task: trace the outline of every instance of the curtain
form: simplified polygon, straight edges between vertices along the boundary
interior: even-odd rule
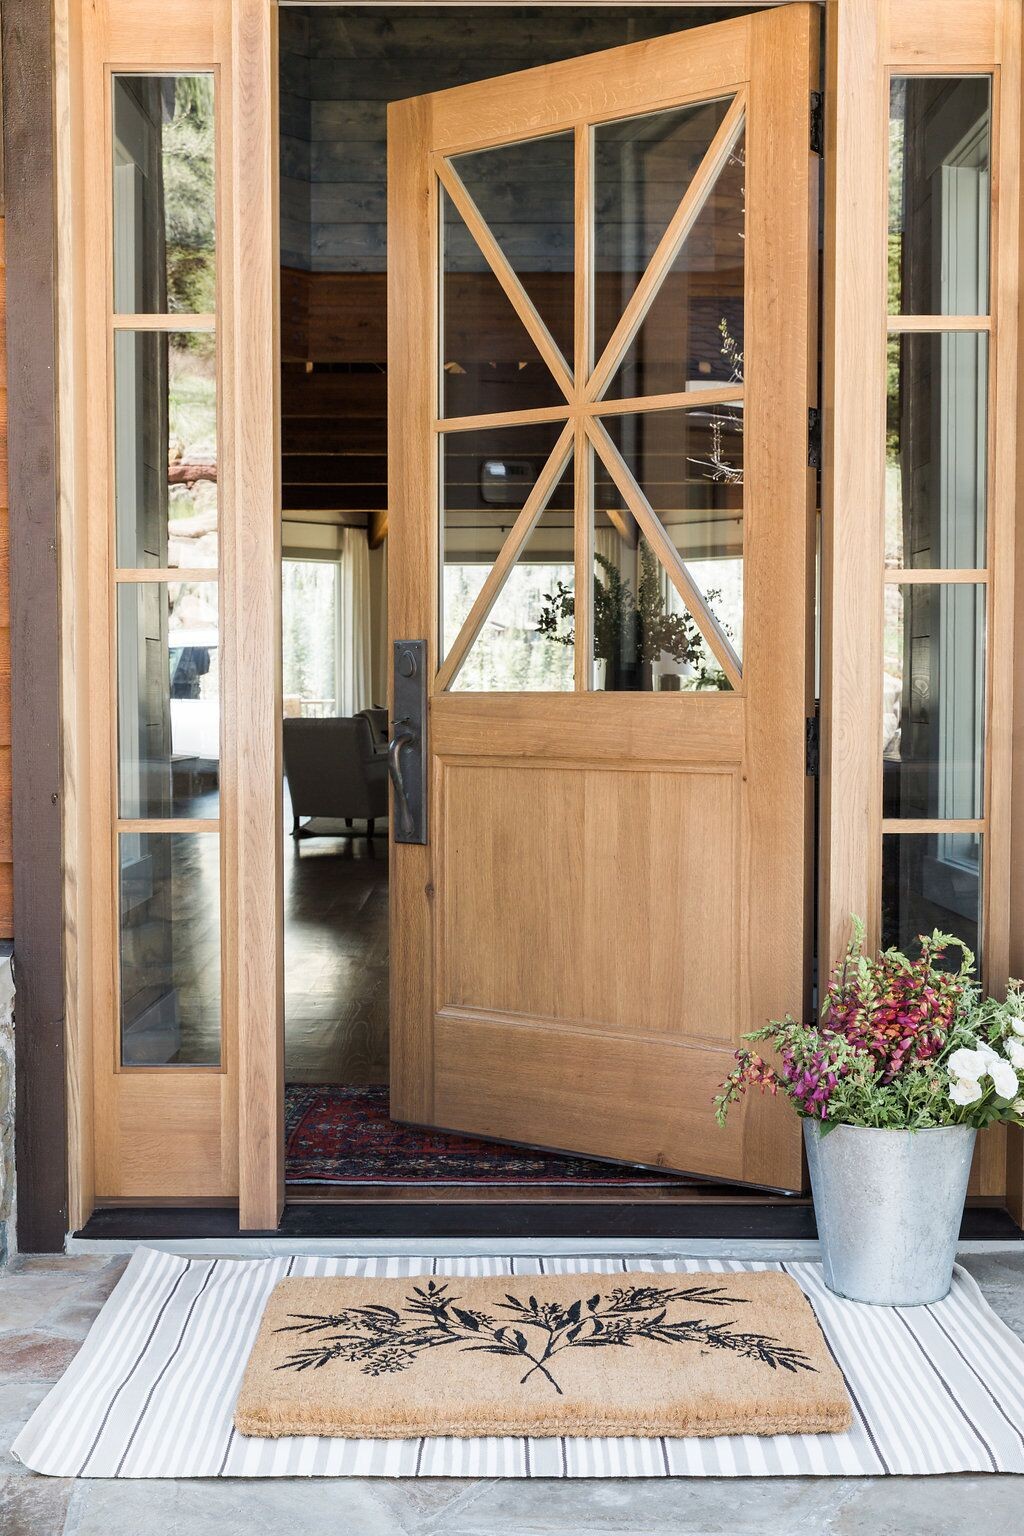
[[[338,714],[343,717],[351,716],[373,704],[371,652],[371,601],[369,555],[366,530],[346,527],[342,531],[338,579],[337,627],[338,635]]]
[[[390,663],[388,640],[388,586],[387,539],[377,549],[371,552],[371,574],[374,604],[373,669],[372,674],[375,705],[385,705],[387,700]]]
[[[621,559],[621,541],[620,536],[614,527],[599,527],[595,528],[594,537],[594,551],[614,564],[619,564]]]

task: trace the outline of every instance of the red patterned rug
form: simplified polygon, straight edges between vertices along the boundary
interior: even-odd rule
[[[388,1086],[300,1085],[286,1086],[286,1180],[293,1184],[360,1185],[374,1183],[397,1184],[430,1182],[448,1185],[498,1185],[679,1186],[680,1177],[578,1158],[397,1124],[390,1120]]]

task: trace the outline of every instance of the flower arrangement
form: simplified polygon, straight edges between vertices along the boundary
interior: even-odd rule
[[[753,1045],[766,1043],[775,1056],[771,1062],[747,1045],[736,1053],[736,1063],[714,1101],[718,1123],[724,1125],[730,1107],[752,1086],[787,1097],[800,1116],[821,1121],[823,1133],[839,1124],[906,1131],[961,1124],[981,1128],[997,1120],[1024,1125],[1024,982],[1010,982],[1004,1002],[984,997],[973,977],[974,955],[958,938],[936,931],[919,939],[920,953],[913,958],[892,947],[873,959],[864,953],[864,926],[857,921],[847,953],[832,974],[818,1021],[807,1026],[787,1017],[743,1037]],[[951,971],[942,964],[952,948],[961,951],[959,968]]]

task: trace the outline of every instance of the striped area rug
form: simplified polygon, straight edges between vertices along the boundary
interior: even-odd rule
[[[879,1309],[840,1300],[823,1288],[820,1265],[634,1257],[396,1258],[188,1259],[140,1248],[95,1323],[80,1353],[17,1438],[12,1454],[35,1472],[62,1477],[139,1478],[330,1476],[591,1477],[858,1475],[1024,1472],[1024,1344],[995,1317],[972,1278],[958,1268],[949,1297],[927,1308]],[[232,1426],[234,1403],[266,1299],[284,1275],[526,1275],[639,1269],[692,1274],[780,1268],[792,1275],[806,1292],[847,1381],[854,1407],[854,1425],[847,1434],[818,1436],[598,1439],[594,1438],[355,1440],[306,1438],[252,1439],[239,1436]]]

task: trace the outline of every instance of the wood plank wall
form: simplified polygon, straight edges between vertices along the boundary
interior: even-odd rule
[[[666,7],[645,11],[629,6],[578,7],[434,8],[284,7],[280,13],[281,243],[283,264],[326,271],[384,272],[386,263],[385,184],[385,130],[387,102],[715,22],[738,11],[711,5]]]
[[[4,219],[0,215],[0,940],[13,938],[13,880],[11,782],[11,684],[9,588],[9,508],[7,462],[6,313],[6,289],[5,230]]]

